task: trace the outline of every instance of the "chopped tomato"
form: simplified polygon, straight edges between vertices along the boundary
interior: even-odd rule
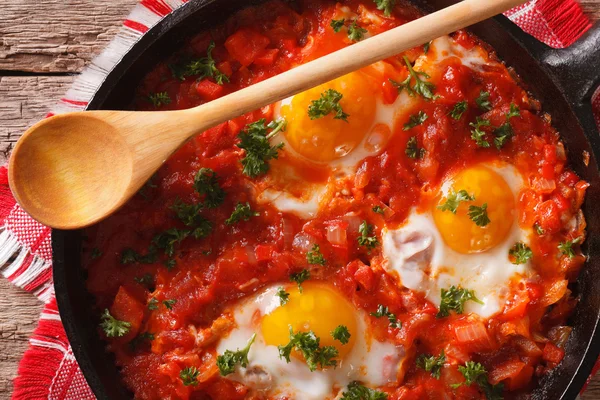
[[[204,79],[196,84],[196,90],[198,94],[202,99],[206,101],[210,101],[215,99],[221,96],[224,90],[223,86],[213,82],[207,79]]]
[[[232,57],[241,63],[241,65],[246,67],[253,63],[256,58],[260,55],[270,42],[269,38],[259,33],[254,30],[243,28],[227,38],[225,46]]]

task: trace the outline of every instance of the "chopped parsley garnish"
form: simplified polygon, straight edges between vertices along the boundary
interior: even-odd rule
[[[358,25],[356,20],[355,20],[348,26],[347,30],[347,34],[349,39],[353,41],[357,42],[363,39],[364,38],[364,34],[367,33],[367,30],[363,28]]]
[[[278,346],[280,358],[285,359],[288,363],[291,362],[290,357],[292,350],[301,352],[310,370],[315,371],[319,365],[322,369],[329,366],[337,367],[337,362],[334,358],[338,356],[338,350],[333,346],[328,346],[320,347],[320,339],[312,331],[306,332],[300,332],[294,333],[290,325],[290,340],[288,344],[284,346]]]
[[[443,211],[450,211],[455,214],[460,203],[464,201],[474,201],[475,197],[471,195],[470,196],[466,190],[460,190],[456,192],[451,188],[445,200],[444,204],[438,206],[437,208]]]
[[[533,252],[528,246],[521,242],[517,242],[509,251],[509,255],[515,259],[510,261],[516,265],[525,263],[533,257]]]
[[[193,367],[187,367],[181,370],[179,376],[185,386],[195,386],[199,383],[197,379],[200,373],[200,372],[197,368],[192,366]]]
[[[377,9],[383,11],[385,16],[387,17],[391,16],[391,13],[395,4],[396,0],[374,0],[375,3],[377,7]]]
[[[506,116],[506,119],[509,120],[514,117],[519,117],[520,115],[520,111],[516,104],[512,103],[510,105],[510,109]]]
[[[135,351],[140,345],[147,341],[151,341],[155,339],[155,335],[149,332],[145,332],[138,335],[133,339],[129,342],[129,346],[131,350],[131,351]]]
[[[333,89],[328,89],[320,95],[319,99],[311,101],[308,110],[308,115],[311,120],[321,118],[333,112],[335,113],[334,119],[340,119],[346,121],[349,115],[345,113],[339,103],[343,97],[343,94]]]
[[[441,353],[438,357],[431,355],[421,354],[417,359],[416,363],[418,367],[423,369],[428,372],[430,372],[433,377],[439,380],[441,375],[441,370],[444,365],[445,361],[445,355],[443,349]]]
[[[194,188],[201,196],[204,195],[203,206],[207,208],[215,208],[222,204],[225,197],[225,192],[220,186],[218,180],[218,176],[211,168],[201,168],[196,174],[194,178]]]
[[[215,60],[212,57],[212,52],[215,46],[215,42],[211,42],[207,49],[207,56],[196,60],[192,60],[181,64],[171,64],[169,66],[174,77],[183,81],[188,76],[197,76],[198,81],[209,77],[214,79],[217,84],[221,85],[226,82],[229,82],[229,78],[219,70],[216,66]]]
[[[278,153],[284,146],[283,142],[273,146],[270,143],[270,139],[282,131],[285,131],[286,123],[286,119],[280,119],[272,121],[265,126],[266,119],[261,119],[253,123],[247,125],[237,137],[241,140],[236,146],[246,151],[246,155],[241,161],[243,168],[243,173],[252,178],[265,174],[270,169],[269,160],[278,158]]]
[[[459,121],[463,114],[467,111],[468,107],[468,105],[467,101],[461,101],[456,104],[450,112],[449,114],[452,118]]]
[[[476,363],[472,361],[467,361],[464,366],[458,366],[458,369],[465,379],[464,385],[470,386],[473,383],[477,383],[486,396],[487,400],[502,400],[503,384],[501,383],[494,385],[490,384],[488,380],[488,375],[485,369],[480,363]],[[456,388],[462,385],[462,383],[450,385],[454,388]]]
[[[159,107],[162,105],[167,105],[171,103],[171,99],[166,91],[164,92],[150,93],[146,98],[148,102],[149,102],[155,107]]]
[[[102,256],[102,251],[101,251],[96,247],[94,247],[91,251],[91,252],[90,256],[92,260],[98,258]]]
[[[147,306],[149,310],[157,310],[158,308],[159,301],[155,298],[151,298],[148,302]]]
[[[177,263],[175,259],[169,259],[165,261],[164,264],[167,268],[168,271],[170,271],[175,267]]]
[[[331,28],[337,33],[343,28],[345,23],[345,19],[342,19],[338,20],[332,19],[330,23]]]
[[[408,122],[404,124],[403,129],[405,131],[409,130],[417,126],[422,124],[428,119],[428,115],[424,112],[420,111],[416,114],[411,115]]]
[[[576,238],[576,239],[564,242],[562,242],[558,245],[558,249],[560,250],[562,254],[568,256],[569,258],[573,258],[575,257],[575,253],[573,249],[573,245],[579,243],[580,239],[581,238]]]
[[[108,309],[105,310],[101,317],[102,321],[100,325],[104,332],[106,336],[111,338],[118,337],[123,337],[129,332],[131,325],[129,322],[117,320],[110,313]]]
[[[540,235],[540,236],[545,234],[545,230],[537,223],[535,223],[534,226],[534,228],[537,234]]]
[[[347,327],[343,325],[338,325],[331,333],[332,337],[336,340],[343,344],[347,344],[348,343],[351,336],[351,335]]]
[[[401,328],[401,322],[398,321],[396,316],[395,314],[390,312],[387,306],[385,306],[381,304],[379,304],[377,308],[376,312],[371,312],[370,315],[377,318],[387,317],[389,321],[389,325],[394,328]]]
[[[158,258],[155,249],[151,246],[148,251],[146,255],[142,255],[133,250],[134,249],[128,248],[124,249],[121,254],[121,258],[120,262],[123,264],[129,264],[137,262],[144,264],[151,264],[156,262]]]
[[[188,204],[178,199],[172,206],[171,209],[176,212],[179,219],[187,226],[194,227],[191,234],[197,239],[199,239],[208,236],[212,231],[212,223],[208,220],[200,215],[199,212],[203,207],[202,203],[192,204]]]
[[[480,95],[479,96],[475,101],[479,108],[485,111],[490,111],[492,108],[491,104],[489,101],[490,93],[486,91],[480,91]]]
[[[242,220],[245,221],[249,221],[251,217],[258,216],[260,215],[260,213],[252,210],[248,202],[244,204],[238,202],[235,208],[231,215],[225,222],[228,225],[232,225]]]
[[[302,283],[310,278],[310,273],[308,270],[304,269],[303,270],[297,273],[292,273],[290,276],[290,280],[297,283],[300,292],[301,294],[303,290],[302,287]]]
[[[135,277],[133,278],[135,282],[139,283],[147,287],[151,287],[153,285],[154,281],[153,276],[149,273],[145,273],[143,276],[139,277]]]
[[[366,222],[368,221],[363,221],[359,227],[359,231],[360,235],[357,240],[360,246],[364,246],[368,249],[373,249],[379,245],[379,241],[375,235],[371,236],[372,230],[373,227]]]
[[[348,385],[347,390],[343,392],[340,400],[387,400],[388,396],[386,393],[375,390],[364,386],[358,382],[354,381]]]
[[[288,291],[287,293],[283,287],[279,287],[277,292],[276,294],[280,299],[280,305],[286,305],[289,300],[290,293],[289,295]]]
[[[480,117],[476,117],[476,123],[470,123],[469,125],[474,128],[471,132],[471,137],[476,143],[478,147],[486,148],[490,148],[490,144],[485,138],[486,132],[480,129],[484,126],[490,126],[490,121],[486,119],[481,119]]]
[[[423,46],[424,55],[425,54],[427,54],[430,48],[432,41],[430,41],[426,43]]]
[[[175,252],[175,246],[180,243],[189,236],[190,232],[189,230],[182,230],[175,228],[171,228],[157,235],[153,238],[152,242],[158,249],[162,249],[167,256],[172,257]]]
[[[510,123],[510,118],[520,116],[520,112],[517,106],[512,102],[510,106],[510,111],[506,115],[506,122],[499,127],[494,130],[494,136],[495,134],[494,143],[496,148],[500,150],[509,139],[514,136],[514,132],[512,127]]]
[[[435,90],[434,84],[430,82],[420,79],[423,77],[429,80],[430,76],[426,73],[421,71],[415,71],[412,66],[408,58],[404,55],[404,60],[409,72],[409,76],[402,82],[397,82],[390,79],[390,82],[398,89],[398,93],[401,93],[405,89],[410,96],[421,95],[425,100],[430,100],[434,98],[433,90]],[[411,82],[414,78],[415,83],[411,87]]]
[[[412,159],[423,158],[425,154],[425,149],[423,148],[419,148],[418,145],[416,136],[413,136],[408,139],[405,151],[405,153],[408,157]]]
[[[384,210],[381,206],[374,206],[372,209],[372,211],[378,214],[383,215],[384,215],[385,211]]]
[[[177,300],[173,299],[168,299],[170,300],[164,300],[163,303],[167,309],[172,310],[174,305],[177,303]]]
[[[323,255],[320,251],[320,246],[316,244],[314,244],[311,250],[307,252],[306,257],[309,264],[317,265],[321,265],[321,266],[325,265],[326,261]]]
[[[253,334],[249,340],[245,348],[241,349],[237,349],[235,352],[230,350],[226,350],[224,354],[217,357],[217,361],[216,363],[221,375],[224,376],[228,375],[234,372],[237,364],[245,368],[249,364],[248,358],[248,354],[251,346],[256,338],[256,334]]]
[[[439,318],[446,317],[450,315],[449,311],[452,310],[461,315],[464,311],[464,304],[468,301],[474,301],[480,304],[484,304],[475,295],[474,290],[469,290],[459,287],[458,288],[453,285],[448,290],[444,289],[441,289],[441,301],[439,311],[436,316]]]
[[[488,216],[487,211],[487,203],[485,203],[481,206],[470,205],[468,211],[468,215],[471,220],[478,226],[483,227],[491,222]]]

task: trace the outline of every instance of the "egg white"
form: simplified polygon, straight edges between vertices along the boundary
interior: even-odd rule
[[[509,283],[514,279],[524,280],[532,274],[531,262],[515,265],[509,261],[509,251],[518,241],[527,243],[531,232],[523,230],[519,225],[516,214],[511,229],[506,237],[500,244],[485,252],[469,254],[461,254],[447,246],[438,230],[430,212],[420,214],[413,210],[409,216],[406,224],[398,229],[382,229],[383,254],[386,259],[385,269],[397,273],[403,286],[424,293],[427,299],[439,307],[441,299],[441,289],[448,289],[452,285],[474,290],[476,296],[483,304],[470,301],[465,304],[465,311],[475,313],[486,319],[501,311],[509,295]],[[524,180],[512,165],[488,166],[503,177],[513,192],[516,199]],[[451,184],[447,182],[442,187],[442,191],[447,194]]]
[[[304,361],[292,357],[290,364],[279,357],[279,352],[276,346],[266,344],[261,333],[260,321],[264,315],[268,314],[280,306],[280,299],[276,294],[279,286],[273,286],[237,305],[233,313],[236,327],[217,344],[217,353],[222,354],[227,350],[244,349],[249,338],[256,332],[256,338],[250,349],[248,356],[249,363],[247,368],[238,366],[235,372],[225,378],[240,382],[256,391],[272,396],[285,395],[291,398],[311,400],[332,399],[352,381],[358,380],[368,386],[376,387],[395,382],[404,354],[403,350],[391,343],[379,342],[371,337],[365,312],[356,311],[358,332],[354,333],[356,340],[352,349],[343,359],[338,361],[338,366],[311,372]]]

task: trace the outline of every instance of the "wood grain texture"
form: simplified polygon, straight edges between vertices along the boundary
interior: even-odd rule
[[[2,76],[2,70],[48,73],[80,72],[84,65],[105,46],[118,29],[121,21],[138,0],[0,0],[0,163],[7,161],[2,151],[19,137],[22,132],[45,115],[48,107],[62,96],[74,78],[70,76],[36,76],[30,77]],[[9,399],[18,362],[27,346],[27,340],[37,323],[42,306],[33,296],[16,288],[0,277],[0,400]],[[600,0],[580,0],[585,12],[595,20],[600,19]],[[582,399],[587,400],[600,400],[600,376],[592,381]]]

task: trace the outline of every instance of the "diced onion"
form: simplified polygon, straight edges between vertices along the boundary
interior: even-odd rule
[[[533,188],[536,192],[543,193],[550,193],[554,191],[556,187],[556,183],[555,180],[542,178],[538,178],[534,178],[533,181]]]
[[[345,228],[343,228],[339,225],[333,225],[328,227],[327,228],[327,232],[326,237],[329,242],[333,245],[341,246],[345,246],[347,242],[347,233]]]
[[[314,238],[304,232],[300,232],[296,234],[293,240],[292,247],[303,252],[307,252],[311,250],[314,244]]]
[[[293,245],[294,235],[294,230],[292,222],[285,218],[283,218],[282,221],[282,230],[284,245],[285,248],[289,248]]]

